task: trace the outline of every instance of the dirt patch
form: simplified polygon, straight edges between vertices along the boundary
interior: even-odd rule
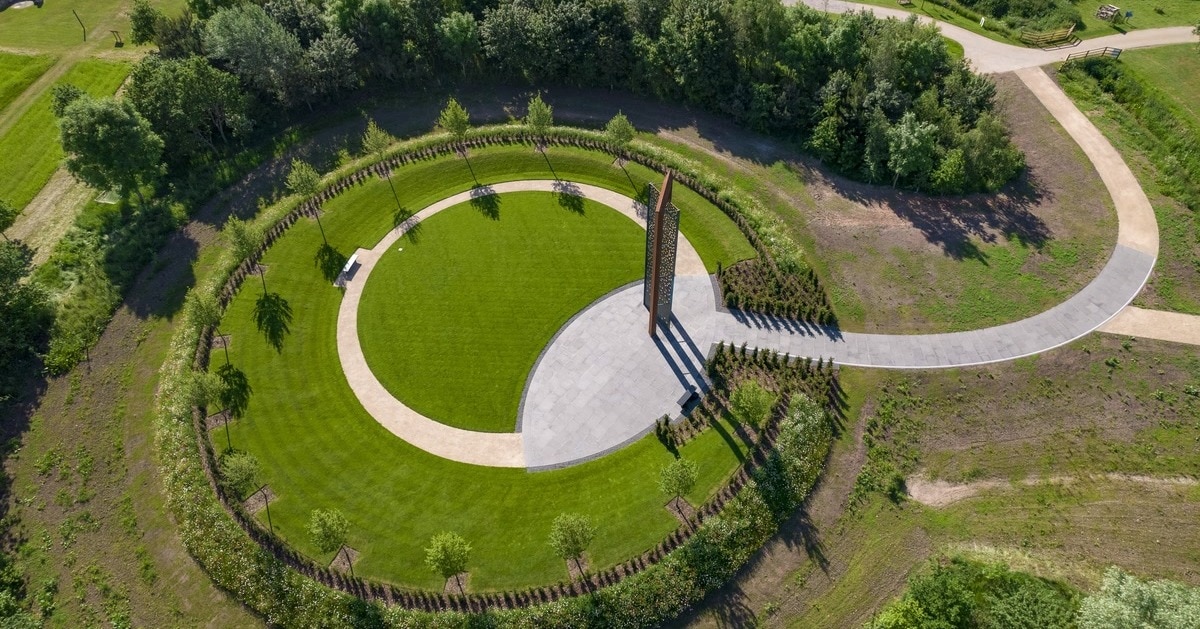
[[[350,573],[352,570],[352,565],[356,562],[360,555],[359,551],[347,546],[343,546],[335,556],[331,562],[329,567],[334,570],[344,573]]]
[[[231,412],[227,409],[214,414],[207,416],[205,421],[206,429],[211,430],[223,426],[231,421],[232,417]]]
[[[944,507],[987,491],[1013,486],[1013,482],[997,479],[973,481],[968,483],[952,483],[942,480],[931,480],[924,476],[914,476],[906,480],[907,492],[910,498],[924,505],[937,508]],[[1173,477],[1163,478],[1141,475],[1111,473],[1102,475],[1090,475],[1086,477],[1064,476],[1064,475],[1039,478],[1031,477],[1019,481],[1020,485],[1031,486],[1042,484],[1052,484],[1065,485],[1084,480],[1093,481],[1100,479],[1154,487],[1185,487],[1196,486],[1200,481],[1186,477]]]
[[[565,561],[567,568],[570,582],[572,582],[584,580],[590,569],[590,559],[586,551],[577,559],[569,559]]]
[[[470,577],[470,572],[462,572],[447,579],[443,591],[446,594],[453,594],[464,595],[469,591]]]
[[[231,335],[214,335],[209,348],[213,350],[221,349],[225,349],[231,346]]]
[[[77,217],[94,193],[92,189],[74,179],[63,167],[55,172],[47,183],[23,210],[6,234],[9,238],[21,240],[35,250],[33,263],[38,266],[48,260],[53,247],[69,231]]]
[[[681,497],[676,497],[663,506],[684,525],[691,526],[694,524],[695,510],[693,506]]]
[[[260,489],[243,501],[243,506],[248,513],[257,513],[267,507],[268,503],[276,498],[276,494],[269,487],[265,485]]]

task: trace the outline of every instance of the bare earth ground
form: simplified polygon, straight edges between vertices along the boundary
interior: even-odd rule
[[[1029,486],[1040,484],[1068,484],[1082,480],[1095,480],[1102,478],[1109,480],[1152,486],[1196,486],[1200,481],[1186,477],[1164,478],[1136,475],[1110,473],[1105,475],[1080,478],[1072,476],[1055,476],[1046,478],[1030,477],[1019,481],[997,480],[982,480],[963,483],[953,483],[943,480],[931,480],[922,475],[909,477],[905,482],[908,496],[915,501],[924,505],[937,508],[944,507],[986,492],[1021,485]]]

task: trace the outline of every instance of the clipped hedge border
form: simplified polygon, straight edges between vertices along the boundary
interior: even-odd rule
[[[602,588],[585,597],[578,586],[535,589],[523,592],[455,596],[409,591],[353,578],[322,568],[266,532],[235,503],[232,507],[215,477],[216,457],[203,425],[204,411],[197,405],[193,371],[205,368],[212,330],[204,328],[186,311],[172,340],[157,399],[155,438],[163,473],[168,508],[178,524],[186,547],[219,586],[275,626],[339,626],[369,621],[373,624],[462,624],[490,619],[523,625],[537,617],[552,624],[577,624],[562,615],[580,613],[580,600],[595,604],[602,598],[631,596],[653,606],[677,598],[679,582],[663,585],[658,580],[671,571],[722,522],[754,502],[760,475],[776,466],[780,456],[767,438],[734,478],[701,512],[709,517],[692,536],[678,530],[651,552],[658,564],[641,557],[594,577],[587,589]],[[434,158],[456,150],[462,143],[470,147],[530,142],[530,135],[520,126],[475,128],[464,143],[452,142],[447,135],[430,136],[396,145],[382,161],[364,166],[364,158],[333,171],[334,180],[306,202],[291,196],[266,208],[254,223],[264,231],[261,245],[250,258],[238,260],[226,249],[215,264],[217,269],[192,290],[218,296],[224,307],[267,248],[300,217],[315,212],[319,204],[369,176],[414,160]],[[553,144],[602,150],[657,170],[675,169],[682,184],[691,187],[731,217],[763,257],[779,269],[805,269],[798,246],[781,234],[779,224],[752,199],[720,185],[721,181],[681,156],[637,142],[629,151],[610,146],[599,132],[554,127],[546,140]],[[697,574],[699,596],[721,583],[774,532],[778,521],[736,547],[739,562],[722,561],[719,580]],[[774,520],[785,518],[811,489],[829,448],[827,437],[810,475],[786,493],[794,497]],[[623,624],[642,624],[652,617],[671,618],[699,599],[693,595],[668,609],[647,616],[622,603],[609,612],[625,610]],[[370,601],[382,601],[395,605],[386,611]],[[490,607],[526,607],[499,613]],[[642,570],[628,579],[629,566]]]

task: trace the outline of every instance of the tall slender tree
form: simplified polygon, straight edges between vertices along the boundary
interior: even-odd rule
[[[477,185],[478,181],[469,160],[467,148],[462,144],[470,128],[470,121],[469,114],[456,99],[450,98],[446,106],[441,112],[438,119],[438,125],[449,132],[459,147],[460,152],[466,162]]]
[[[394,141],[394,137],[387,133],[372,119],[368,119],[367,127],[361,140],[364,151],[372,155],[381,162],[386,154],[387,150]],[[398,212],[404,212],[399,200],[390,176],[390,170],[385,164],[381,164],[384,173],[394,198]]]
[[[286,185],[290,191],[304,198],[312,197],[319,189],[321,176],[313,166],[297,158],[292,161],[290,170],[286,180]],[[320,220],[320,212],[319,207],[314,214],[324,243],[327,247],[328,242]]]

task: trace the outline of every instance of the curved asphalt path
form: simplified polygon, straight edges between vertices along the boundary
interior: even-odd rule
[[[565,325],[548,346],[528,379],[516,433],[482,433],[452,428],[415,413],[386,392],[370,372],[357,341],[356,304],[374,261],[415,223],[443,208],[468,200],[472,194],[521,190],[556,191],[590,197],[636,218],[640,208],[632,200],[600,188],[560,182],[515,182],[451,197],[417,214],[369,251],[359,253],[360,269],[349,282],[339,315],[338,350],[352,388],[369,412],[394,434],[440,457],[478,465],[540,469],[570,465],[612,452],[649,432],[656,418],[678,410],[674,403],[685,390],[705,387],[702,362],[714,343],[723,342],[774,350],[797,356],[832,358],[838,364],[884,368],[932,368],[966,366],[1016,359],[1064,345],[1105,325],[1130,303],[1148,279],[1158,254],[1158,230],[1153,210],[1135,177],[1109,142],[1038,66],[1063,59],[1071,51],[1039,51],[1005,45],[955,27],[939,24],[946,35],[962,43],[968,57],[980,72],[1014,71],[1090,158],[1114,200],[1120,229],[1112,256],[1096,278],[1069,300],[1033,317],[992,328],[949,334],[899,335],[847,333],[773,317],[717,309],[714,287],[697,258],[681,266],[675,289],[675,322],[654,341],[646,335],[640,283],[618,291],[590,306]],[[1189,29],[1170,28],[1117,36],[1123,48],[1194,41]],[[882,15],[908,16],[904,11],[829,2],[828,11],[867,9]],[[1081,44],[1086,48],[1118,45],[1102,38]]]

